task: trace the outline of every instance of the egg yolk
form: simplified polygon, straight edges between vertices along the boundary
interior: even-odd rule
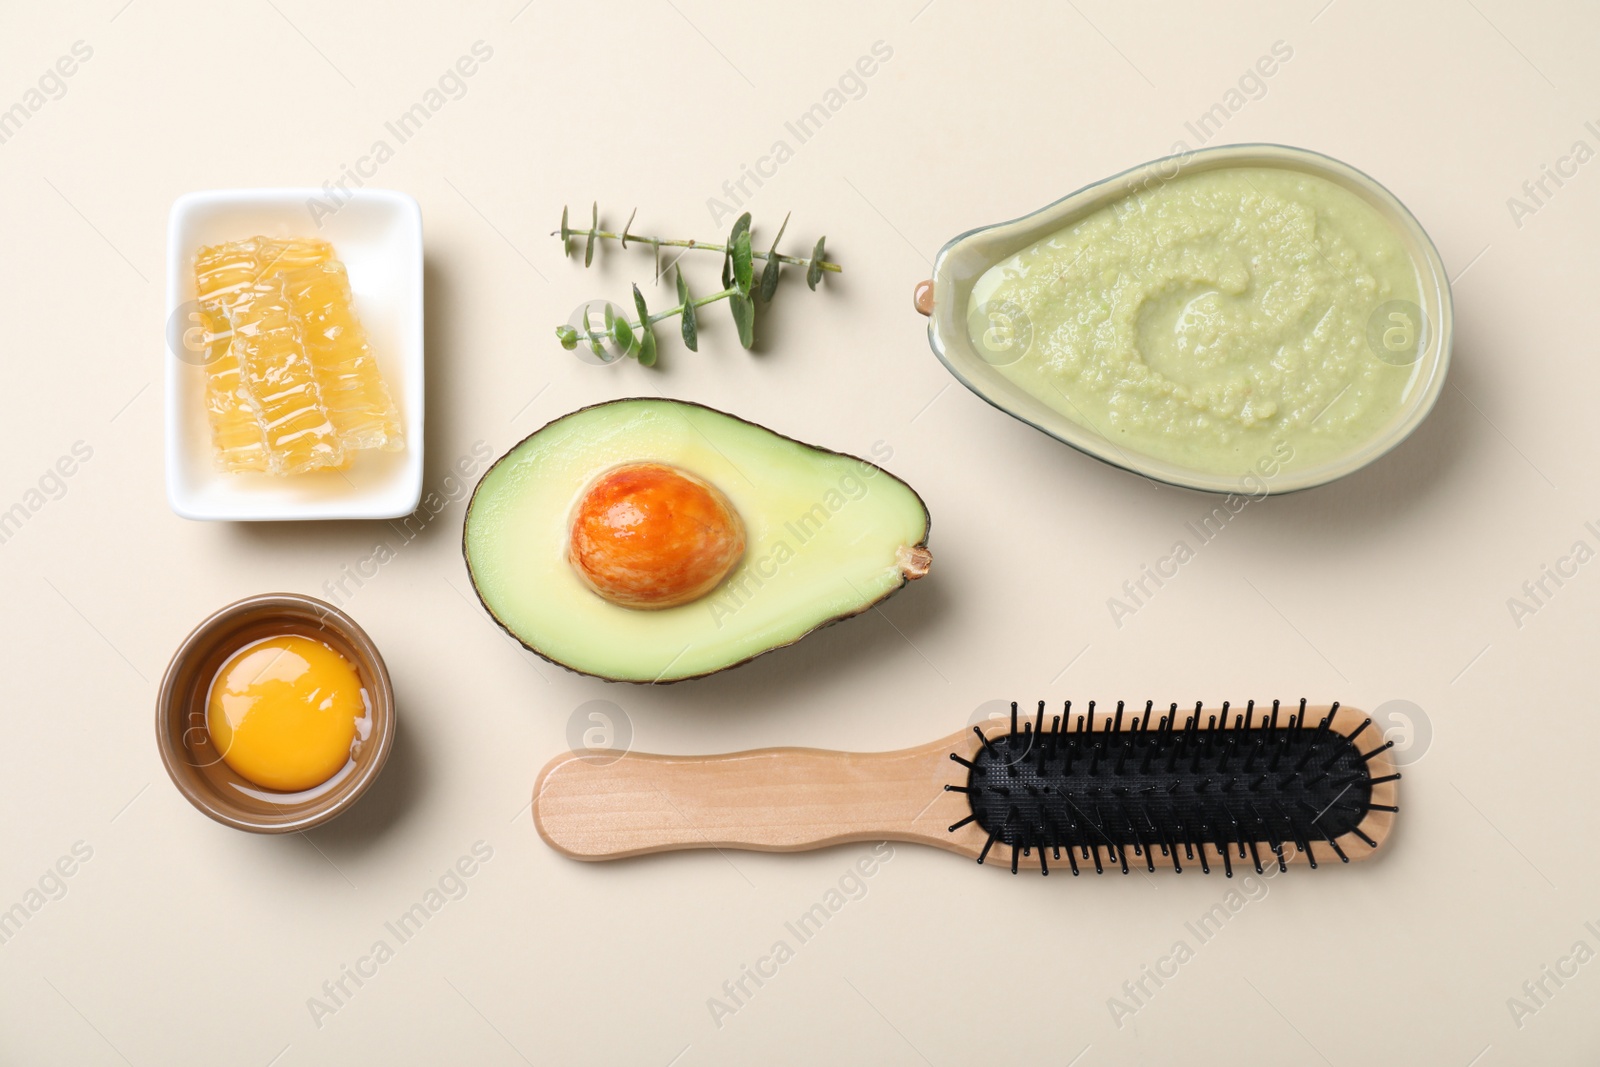
[[[209,692],[207,722],[210,738],[229,767],[254,784],[274,790],[294,793],[326,782],[348,762],[361,724],[367,717],[365,696],[357,670],[343,657],[319,641],[295,634],[256,641],[234,653],[219,670]]]
[[[662,463],[634,463],[611,469],[595,480],[578,502],[571,529],[568,558],[581,579],[606,600],[629,608],[658,609],[690,602],[711,592],[737,563],[745,549],[745,527],[730,503],[718,489],[687,471]]]

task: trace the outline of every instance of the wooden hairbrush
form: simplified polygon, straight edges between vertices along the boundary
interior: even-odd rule
[[[1236,858],[1263,872],[1263,857],[1282,868],[1299,858],[1316,868],[1318,845],[1343,862],[1366,858],[1384,842],[1395,818],[1398,778],[1386,741],[1363,753],[1357,743],[1372,722],[1361,712],[1338,705],[1307,708],[1304,699],[1280,721],[1281,706],[1209,709],[1125,711],[1124,702],[1096,717],[1094,702],[1074,717],[1071,701],[1047,722],[1044,701],[1032,722],[1020,722],[1012,703],[1010,729],[987,737],[981,725],[919,747],[884,753],[853,753],[801,748],[774,748],[699,757],[571,752],[550,761],[537,778],[532,810],[538,832],[550,846],[576,859],[603,860],[692,847],[794,852],[849,842],[888,840],[928,844],[978,860],[1048,873],[1052,863],[1096,871],[1197,864],[1205,874],[1218,865],[1231,878]]]

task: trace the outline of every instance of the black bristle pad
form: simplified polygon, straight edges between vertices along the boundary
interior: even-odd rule
[[[987,836],[1017,853],[1026,848],[1051,847],[1094,854],[1097,868],[1101,848],[1126,874],[1128,850],[1138,857],[1156,849],[1176,860],[1180,847],[1188,860],[1203,846],[1222,851],[1224,869],[1231,873],[1230,847],[1251,866],[1260,865],[1255,843],[1300,850],[1354,831],[1371,807],[1372,779],[1359,746],[1322,722],[1274,728],[1265,717],[1249,728],[1210,728],[1192,712],[1179,712],[1166,729],[1141,729],[1137,718],[1124,730],[1034,732],[1033,728],[989,738],[978,750],[965,783],[974,819]],[[1271,759],[1247,759],[1248,754],[1264,749]],[[1151,869],[1154,857],[1146,855],[1139,869]],[[1209,869],[1204,851],[1198,852],[1202,869]]]

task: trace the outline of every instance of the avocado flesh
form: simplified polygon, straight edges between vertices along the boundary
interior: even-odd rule
[[[907,484],[864,460],[812,447],[713,409],[675,400],[625,399],[586,408],[555,420],[514,447],[484,474],[467,509],[463,549],[477,594],[496,621],[533,652],[573,670],[623,682],[667,682],[713,673],[796,640],[824,624],[867,610],[925,568],[926,553],[910,553],[926,543],[929,519],[921,498]],[[741,560],[717,588],[700,600],[661,610],[630,609],[607,602],[581,581],[566,558],[573,510],[584,491],[601,472],[631,462],[660,462],[687,470],[722,490],[746,526],[746,549]]]

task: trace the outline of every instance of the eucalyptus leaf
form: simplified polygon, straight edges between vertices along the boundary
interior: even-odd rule
[[[746,230],[738,235],[732,247],[732,259],[735,282],[741,294],[748,296],[753,280],[753,269],[750,233]]]
[[[575,349],[578,339],[577,331],[572,326],[564,325],[556,328],[556,334],[563,348],[569,351]]]
[[[640,336],[640,347],[636,358],[641,366],[651,366],[655,364],[657,351],[655,338],[652,326],[646,322],[642,328]]]
[[[737,219],[729,234],[728,244],[730,248],[736,243],[740,235],[750,232],[751,214],[747,211]]]
[[[634,334],[626,318],[616,318],[611,327],[611,333],[623,352],[631,352],[636,344]]]
[[[691,351],[697,351],[697,311],[687,284],[680,261],[676,268],[676,288],[679,302],[682,307],[681,318],[681,332],[686,347]]]
[[[779,230],[771,245],[763,271],[759,289],[760,297],[763,302],[770,302],[775,294],[781,270],[781,264],[776,251],[786,229],[790,216],[787,212]]]
[[[633,284],[633,293],[635,304],[640,320],[639,350],[637,354],[638,362],[644,366],[654,365],[656,358],[656,341],[645,300],[638,286]]]
[[[585,247],[585,268],[591,266],[598,227],[597,201],[592,204],[592,220]]]
[[[748,296],[736,293],[729,297],[730,306],[736,325],[740,342],[744,348],[749,349],[753,346],[754,318],[754,304]]]
[[[774,295],[778,285],[780,270],[780,262],[775,254],[769,256],[763,269],[759,289],[760,299],[764,302],[770,302]]]
[[[681,320],[681,332],[686,347],[691,351],[697,351],[697,338],[698,334],[697,311],[695,305],[689,302],[685,302]]]
[[[571,235],[571,231],[569,225],[569,215],[567,206],[564,205],[562,214],[560,232],[564,247],[564,251],[568,251],[568,243]]]
[[[604,325],[607,332],[611,331],[613,327],[615,319],[613,305],[608,301],[603,304]]]
[[[636,282],[632,287],[635,304],[640,320],[641,327],[649,328],[649,314],[645,300]]]
[[[637,214],[637,208],[634,208],[623,228],[620,240],[621,247],[626,248],[630,236],[629,229]]]
[[[822,270],[820,265],[823,261],[825,237],[820,237],[815,245],[812,257],[807,267],[806,281],[810,289],[815,290],[821,278]]]

